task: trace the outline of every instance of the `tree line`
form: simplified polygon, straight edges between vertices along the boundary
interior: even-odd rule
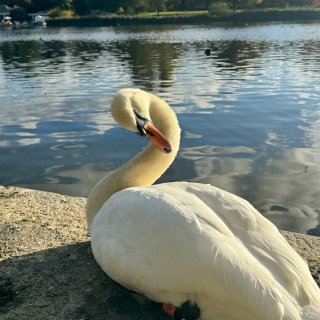
[[[208,10],[212,6],[222,5],[231,10],[243,9],[256,7],[260,8],[299,7],[320,7],[320,0],[0,0],[0,4],[4,4],[17,9],[23,10],[28,13],[30,12],[49,11],[60,13],[65,12],[73,13],[77,15],[85,15],[97,12],[102,12],[124,14],[132,14],[155,11],[157,12],[166,11]]]

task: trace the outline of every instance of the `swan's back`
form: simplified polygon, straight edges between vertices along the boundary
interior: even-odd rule
[[[168,183],[148,187],[130,188],[114,194],[104,205],[94,220],[91,231],[93,252],[97,261],[109,276],[126,287],[142,293],[155,301],[171,303],[177,305],[189,299],[195,301],[200,307],[202,314],[201,319],[258,320],[278,320],[320,319],[320,292],[309,271],[307,265],[285,240],[274,225],[267,220],[246,201],[234,195],[213,186],[193,183]],[[301,315],[308,309],[312,315],[308,318]]]

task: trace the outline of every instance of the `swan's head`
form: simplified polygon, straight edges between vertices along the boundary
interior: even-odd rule
[[[113,117],[120,125],[128,130],[138,133],[140,136],[147,137],[151,142],[155,144],[160,151],[167,153],[171,153],[171,148],[170,144],[159,130],[152,123],[149,111],[152,96],[146,92],[139,89],[122,89],[116,93],[111,105],[111,112]]]

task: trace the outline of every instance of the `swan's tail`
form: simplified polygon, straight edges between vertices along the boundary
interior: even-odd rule
[[[305,320],[320,320],[320,308],[310,305],[303,307],[303,314],[302,319]]]

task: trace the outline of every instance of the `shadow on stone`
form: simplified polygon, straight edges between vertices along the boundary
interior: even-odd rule
[[[16,293],[13,285],[10,279],[6,279],[6,278],[0,276],[0,308],[4,307],[8,302],[12,301]]]
[[[11,258],[0,262],[0,319],[81,319],[136,320],[146,319],[163,320],[168,319],[159,305],[141,297],[126,290],[107,277],[94,260],[89,241],[76,244],[50,249],[23,256]]]

